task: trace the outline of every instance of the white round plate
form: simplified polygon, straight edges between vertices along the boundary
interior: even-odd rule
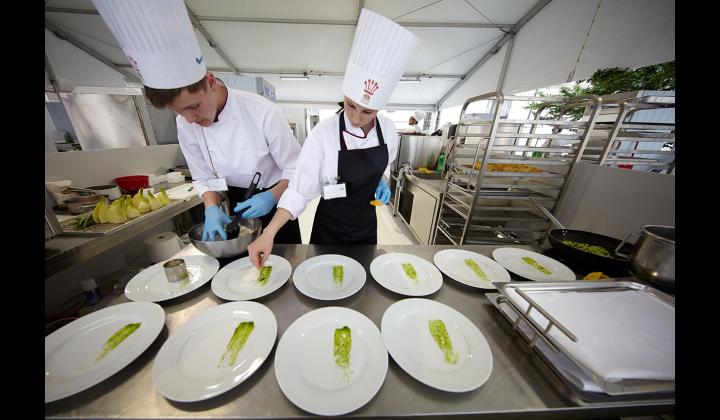
[[[270,277],[264,285],[260,285],[257,281],[258,272],[250,261],[248,256],[232,262],[221,269],[214,277],[211,283],[211,288],[214,294],[223,299],[236,301],[251,300],[267,295],[275,291],[285,284],[291,275],[292,269],[290,263],[282,257],[271,254],[265,263],[265,266],[272,266]]]
[[[396,302],[385,311],[381,323],[382,336],[387,350],[400,367],[417,380],[431,387],[450,392],[466,392],[476,389],[485,383],[492,373],[493,359],[491,349],[482,333],[469,319],[451,307],[432,300],[416,298],[411,298]],[[431,335],[429,325],[430,320],[442,320],[445,326],[452,345],[452,354],[457,358],[454,364],[447,362],[444,354]]]
[[[148,348],[156,338],[165,324],[165,313],[161,305],[145,302],[130,302],[112,306],[93,312],[62,327],[45,338],[45,403],[52,402],[80,392],[100,382],[114,374],[129,364]],[[128,324],[140,323],[140,326],[114,348],[101,357],[107,341],[117,332]]]
[[[576,274],[566,266],[554,259],[538,253],[523,249],[506,247],[494,249],[492,254],[494,259],[509,271],[519,276],[535,281],[576,281]],[[546,274],[521,259],[524,257],[529,257],[549,270],[552,274]]]
[[[496,289],[492,282],[509,282],[511,279],[509,273],[499,264],[490,258],[474,252],[460,249],[447,249],[437,252],[434,256],[434,263],[444,274],[463,284],[473,287],[483,289]],[[468,259],[473,260],[480,268],[485,275],[487,279],[484,279],[474,272],[465,262]]]
[[[169,283],[162,265],[167,261],[160,262],[140,272],[129,281],[125,289],[125,296],[132,301],[153,302],[165,301],[188,293],[199,288],[210,280],[218,270],[219,266],[218,259],[205,255],[191,255],[183,257],[189,276],[189,282]]]
[[[153,381],[158,392],[170,400],[181,402],[190,402],[208,399],[223,393],[240,384],[254,373],[266,359],[273,347],[277,336],[277,322],[271,310],[258,302],[229,302],[199,313],[181,326],[163,345],[155,359],[152,371]],[[253,328],[241,349],[235,355],[230,349],[230,341],[241,322],[254,322]]]
[[[327,254],[310,258],[299,265],[293,275],[293,283],[298,290],[305,295],[315,299],[324,300],[336,300],[346,298],[361,290],[366,280],[366,274],[362,265],[353,259],[342,255],[332,254]],[[343,265],[343,280],[339,285],[333,281],[333,269],[334,265]]]
[[[388,357],[380,332],[373,322],[359,312],[342,307],[325,307],[306,313],[291,324],[282,336],[277,348],[275,358],[275,373],[279,386],[286,397],[295,405],[308,412],[318,415],[342,415],[353,411],[363,406],[375,396],[384,382],[388,367]],[[349,354],[349,366],[346,370],[336,364],[334,353],[334,342],[335,330],[347,326],[351,331],[351,346]]]
[[[435,265],[424,259],[414,255],[402,253],[388,253],[377,257],[373,260],[370,266],[370,272],[374,279],[381,285],[387,289],[400,294],[410,296],[423,296],[431,294],[440,289],[443,283],[442,275]],[[417,274],[416,282],[407,276],[401,264],[408,263],[412,264]]]

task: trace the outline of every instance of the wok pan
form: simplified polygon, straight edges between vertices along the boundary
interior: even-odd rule
[[[548,232],[548,240],[551,246],[564,256],[568,258],[587,265],[590,267],[597,267],[597,271],[606,270],[604,271],[626,270],[630,270],[629,258],[615,254],[615,251],[622,241],[611,237],[587,231],[567,229],[543,206],[533,200],[533,203],[560,229],[553,229]],[[578,249],[563,243],[565,240],[603,247],[613,256],[611,257],[605,257]],[[632,249],[632,245],[625,244],[621,251],[627,253]]]

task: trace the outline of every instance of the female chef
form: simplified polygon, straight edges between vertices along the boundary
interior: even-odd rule
[[[296,170],[278,204],[278,211],[260,237],[247,247],[254,266],[261,267],[263,259],[270,255],[277,232],[290,220],[295,220],[313,198],[322,196],[315,215],[310,242],[314,244],[377,244],[377,223],[375,207],[371,203],[374,198],[385,204],[389,201],[390,193],[387,181],[391,164],[397,152],[397,139],[395,125],[390,119],[378,115],[378,110],[385,106],[404,70],[407,59],[419,40],[414,34],[396,23],[376,13],[363,8],[357,27],[342,86],[344,111],[319,123],[308,136],[302,148]]]
[[[255,94],[227,88],[224,83],[207,70],[184,4],[181,0],[159,0],[150,2],[139,0],[92,0],[101,16],[114,35],[133,66],[142,78],[147,98],[158,108],[169,108],[178,114],[176,121],[179,144],[193,178],[195,189],[203,200],[205,207],[205,218],[202,241],[214,241],[217,233],[222,239],[227,239],[223,224],[232,221],[219,207],[223,191],[228,191],[231,208],[246,218],[259,217],[264,227],[268,224],[277,210],[276,203],[286,188],[295,169],[300,147],[279,107],[265,98]],[[277,243],[301,243],[299,224],[295,220],[278,231]],[[261,174],[255,195],[243,202],[246,190],[256,172]]]

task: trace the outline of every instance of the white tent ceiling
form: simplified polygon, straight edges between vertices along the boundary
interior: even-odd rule
[[[505,43],[493,56],[490,52],[503,35],[537,5],[542,6],[515,36],[503,88],[504,92],[517,92],[565,82],[574,68],[574,80],[585,78],[599,68],[612,66],[637,67],[674,59],[674,0],[394,0],[186,0],[186,4],[201,26],[195,30],[209,67],[219,74],[233,73],[233,66],[239,73],[265,77],[275,88],[278,102],[335,102],[342,97],[340,86],[360,6],[376,11],[404,25],[421,38],[420,46],[409,61],[404,75],[421,77],[421,83],[398,84],[390,103],[447,107],[460,104],[467,98],[496,89],[509,43]],[[98,55],[127,73],[134,72],[89,0],[48,0],[45,15],[48,29],[57,28],[86,45]],[[53,49],[60,41],[46,31],[46,53],[54,67],[59,53]],[[287,81],[278,79],[281,74],[303,74],[311,74],[309,81]],[[66,78],[79,84],[88,83],[65,73]],[[484,57],[488,58],[476,71],[470,72]],[[215,49],[208,42],[208,36],[215,42]]]

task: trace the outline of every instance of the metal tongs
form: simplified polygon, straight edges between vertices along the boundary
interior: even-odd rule
[[[226,225],[225,230],[227,235],[227,239],[229,240],[237,238],[239,235],[239,224],[242,217],[243,211],[235,216],[231,222]],[[245,201],[252,197],[259,182],[261,175],[259,172],[256,172],[253,177],[251,183],[246,191],[243,201]]]

